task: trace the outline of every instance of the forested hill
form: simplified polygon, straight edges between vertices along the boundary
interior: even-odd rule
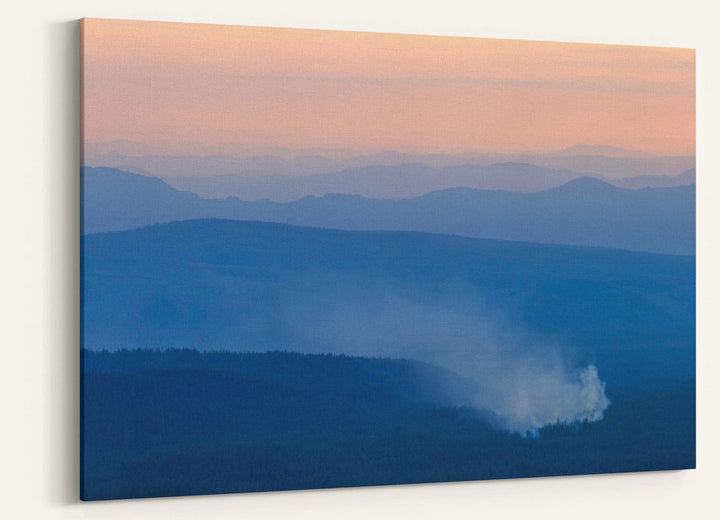
[[[324,396],[351,404],[360,398],[386,401],[405,401],[416,404],[459,405],[475,390],[472,382],[450,371],[416,360],[359,357],[340,354],[311,355],[278,351],[264,353],[215,351],[203,352],[190,349],[172,349],[163,351],[151,350],[123,350],[114,352],[82,350],[82,366],[85,374],[104,374],[109,377],[114,375],[144,373],[156,371],[168,374],[172,372],[215,374],[236,374],[248,384],[252,382],[271,381],[270,386],[292,388],[297,392],[296,399]],[[217,385],[218,392],[231,392],[230,388],[222,389],[222,385]],[[253,399],[264,399],[260,394]],[[237,393],[233,398],[241,399]],[[215,400],[210,399],[208,406]]]
[[[83,236],[83,330],[85,347],[92,350],[134,348],[192,348],[201,350],[335,352],[353,354],[409,357],[409,348],[432,351],[455,344],[451,324],[468,335],[462,340],[482,345],[487,321],[497,314],[504,316],[508,333],[532,331],[578,349],[580,362],[597,364],[604,378],[641,380],[667,376],[690,377],[694,374],[694,303],[695,277],[694,258],[628,252],[617,250],[529,244],[407,232],[365,232],[304,228],[272,223],[206,220],[171,223],[122,232]]]
[[[280,353],[254,354],[202,354],[190,351],[93,353],[83,352],[81,497],[85,500],[370,485],[687,468],[695,466],[693,386],[686,381],[642,388],[614,388],[609,391],[613,404],[601,422],[548,426],[537,437],[525,437],[493,428],[483,412],[430,402],[414,393],[443,371],[405,361]]]

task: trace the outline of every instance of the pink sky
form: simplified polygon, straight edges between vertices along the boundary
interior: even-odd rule
[[[151,145],[194,144],[186,153],[202,153],[203,147],[217,142],[297,148],[333,148],[437,152],[552,151],[580,143],[616,146],[667,155],[695,155],[695,50],[602,45],[194,24],[87,19],[83,20],[83,80],[84,138],[94,142],[125,140]]]

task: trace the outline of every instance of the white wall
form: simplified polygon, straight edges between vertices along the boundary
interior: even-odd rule
[[[437,1],[429,5],[411,1],[375,0],[342,5],[342,1],[302,0],[223,1],[215,0],[118,0],[108,7],[91,0],[41,1],[7,2],[0,31],[2,59],[2,155],[0,159],[0,238],[5,245],[0,256],[1,325],[0,374],[3,425],[0,429],[0,516],[7,518],[338,518],[454,518],[473,517],[606,518],[702,518],[717,515],[718,453],[718,382],[712,371],[718,365],[718,314],[713,295],[718,294],[718,246],[718,162],[717,155],[720,79],[718,14],[710,1],[574,0]],[[698,333],[698,470],[690,471],[357,489],[111,502],[84,504],[78,502],[77,450],[78,272],[77,234],[78,104],[77,19],[84,16],[383,31],[697,47],[698,51],[698,210],[699,218]]]

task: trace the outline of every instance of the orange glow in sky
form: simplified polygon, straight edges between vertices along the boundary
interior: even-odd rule
[[[125,140],[151,145],[195,142],[200,152],[204,143],[232,143],[299,148],[344,148],[359,150],[515,152],[556,150],[581,143],[616,146],[667,155],[695,155],[695,51],[683,49],[291,29],[155,22],[84,19],[83,24],[83,130],[86,141],[101,142]]]

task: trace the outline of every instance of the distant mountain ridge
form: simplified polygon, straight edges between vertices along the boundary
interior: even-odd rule
[[[629,158],[640,159],[657,158],[657,155],[647,152],[626,149],[618,147],[605,145],[599,145],[577,144],[561,150],[544,154],[548,156],[601,156],[609,158]]]
[[[269,199],[284,203],[309,195],[321,195],[332,192],[353,193],[375,198],[401,198],[420,195],[427,192],[460,185],[482,189],[507,189],[515,191],[537,191],[558,185],[577,177],[585,175],[611,180],[642,176],[673,176],[695,167],[695,157],[663,156],[606,146],[577,145],[566,149],[548,153],[463,153],[459,154],[380,152],[362,154],[338,151],[305,150],[256,149],[253,156],[246,150],[238,156],[233,154],[232,149],[219,148],[206,155],[190,155],[184,150],[165,155],[149,153],[150,149],[139,147],[134,154],[126,142],[115,147],[87,145],[83,159],[84,165],[93,167],[105,166],[162,178],[178,189],[193,191],[203,196],[217,198],[232,196],[245,200]],[[503,164],[526,170],[531,167],[535,168],[532,177],[521,179],[493,175],[493,171]],[[359,185],[354,183],[365,168],[372,178]],[[415,177],[411,183],[404,182],[411,172]],[[342,172],[348,177],[344,182]],[[453,180],[459,175],[460,181]]]
[[[696,181],[696,170],[693,168],[674,176],[660,175],[651,176],[647,175],[614,180],[612,183],[617,186],[626,188],[635,189],[650,187],[673,187],[680,186],[695,185]]]
[[[297,201],[283,204],[265,200],[248,202],[233,198],[205,199],[192,193],[175,190],[161,180],[108,168],[84,168],[83,233],[130,229],[156,223],[203,218],[218,218],[286,223],[305,226],[353,230],[391,230],[418,231],[517,241],[610,247],[632,250],[693,256],[695,249],[695,186],[631,190],[617,187],[596,179],[580,178],[557,188],[529,194],[504,191],[458,188],[436,191],[419,197],[400,200],[380,200],[351,195],[333,194],[320,197],[307,197]]]
[[[554,168],[545,168],[525,163],[508,162],[489,165],[469,165],[449,166],[438,168],[419,163],[411,163],[395,165],[381,165],[349,168],[338,172],[318,175],[269,175],[248,177],[235,175],[200,177],[165,178],[166,182],[176,188],[195,193],[208,198],[221,198],[232,196],[248,201],[266,199],[278,202],[289,202],[308,196],[321,196],[332,193],[340,193],[382,199],[398,199],[416,197],[434,191],[460,186],[472,188],[529,192],[539,191],[565,183],[581,175],[569,170]]]
[[[340,158],[367,157],[375,155],[392,154],[412,155],[411,153],[391,150],[374,151],[345,148],[312,147],[294,148],[280,146],[254,145],[238,143],[193,143],[189,142],[179,143],[151,144],[128,140],[117,140],[113,141],[85,141],[84,148],[87,155],[94,156],[112,153],[116,153],[128,156],[177,155],[192,149],[198,156],[206,156],[219,155],[238,158],[273,156],[281,158],[290,158],[314,156],[330,158]],[[643,155],[648,156],[659,155],[648,152],[601,144],[579,143],[557,150],[530,152],[517,152],[516,154],[554,155],[571,154],[577,155],[598,153],[626,157]],[[477,151],[449,152],[430,151],[422,153],[417,151],[414,155],[460,157],[512,155],[510,152],[485,152]]]

